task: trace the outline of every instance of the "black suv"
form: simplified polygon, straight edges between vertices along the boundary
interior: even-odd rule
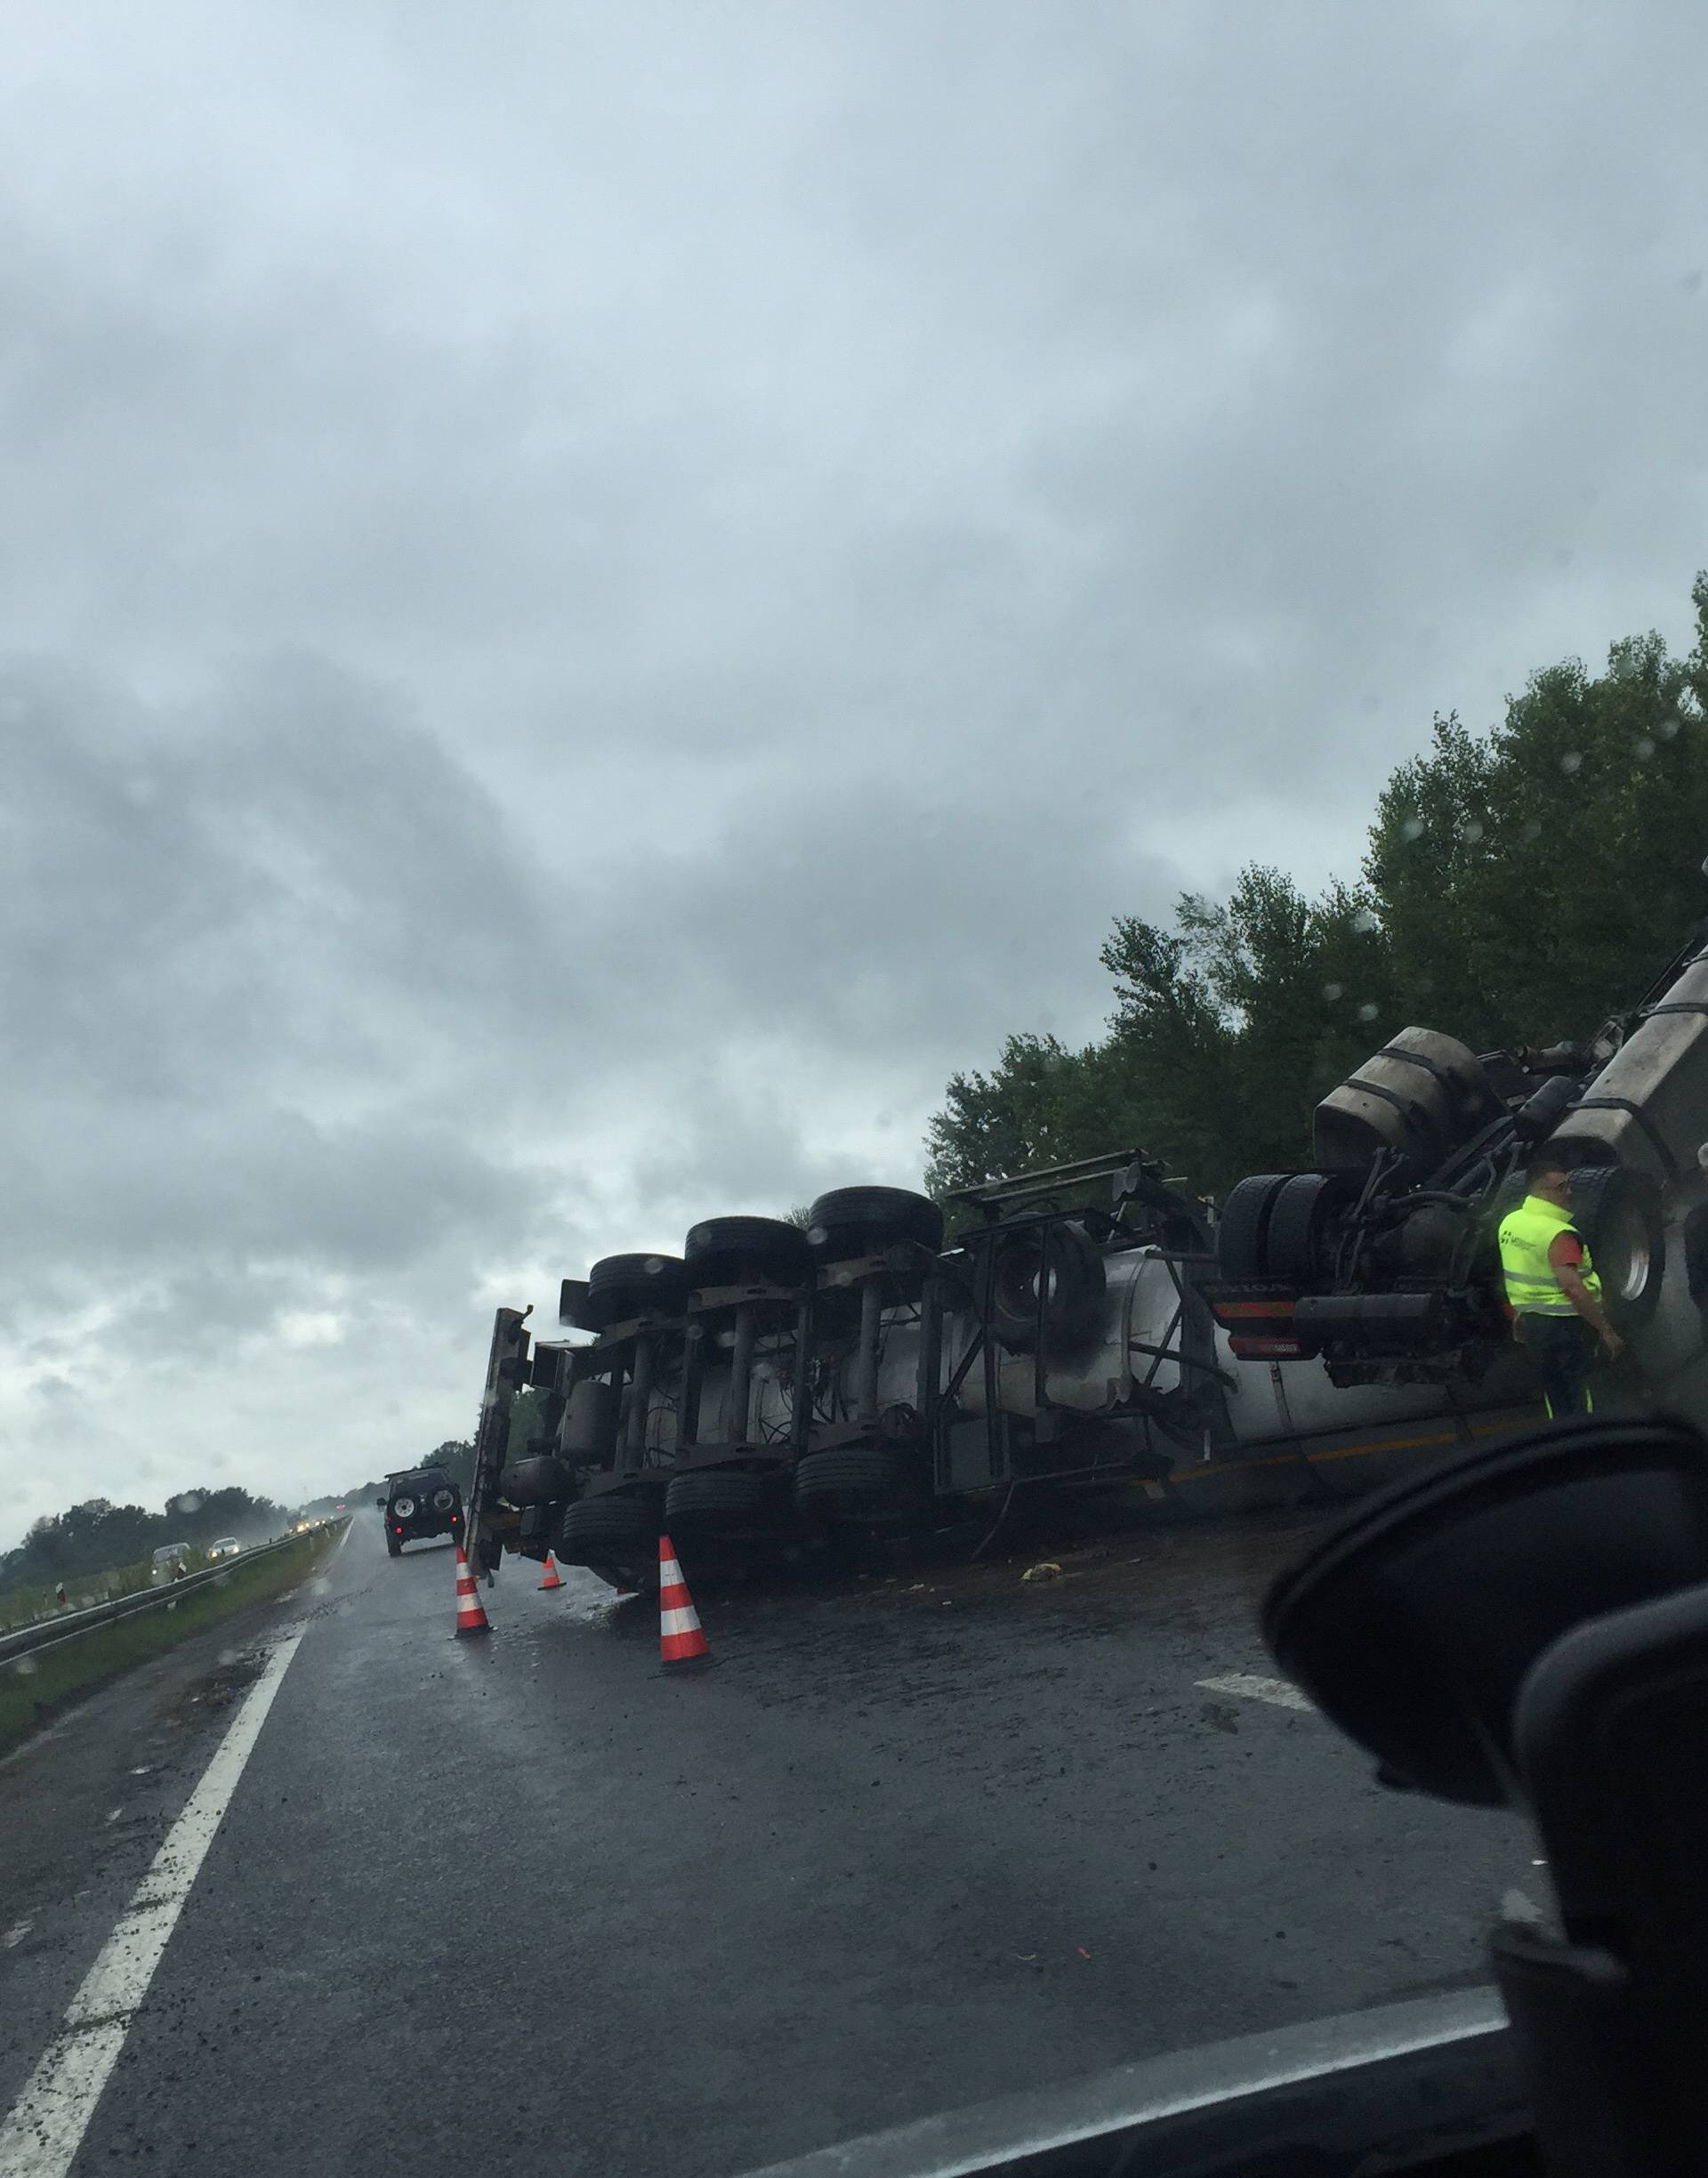
[[[464,1540],[464,1515],[460,1488],[447,1472],[437,1466],[398,1472],[386,1476],[387,1493],[375,1501],[383,1516],[387,1553],[394,1558],[399,1554],[404,1542],[448,1534],[460,1545]]]

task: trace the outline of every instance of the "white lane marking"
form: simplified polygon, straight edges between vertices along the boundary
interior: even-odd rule
[[[0,2130],[0,2178],[65,2178],[214,1835],[222,1821],[302,1635],[299,1630],[277,1644],[122,1916],[68,2008],[62,2028],[44,2053]]]
[[[1199,1687],[1206,1690],[1261,1700],[1277,1706],[1304,1711],[1314,1711],[1315,1706],[1297,1688],[1284,1681],[1245,1673],[1233,1673],[1194,1682]]]
[[[33,1920],[25,1918],[15,1923],[5,1931],[2,1940],[7,1949],[13,1948],[28,1934],[33,1925]]]

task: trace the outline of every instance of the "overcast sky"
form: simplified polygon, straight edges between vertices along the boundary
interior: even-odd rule
[[[1108,922],[1273,859],[1309,882],[1355,867],[1374,790],[1448,707],[1485,726],[1534,667],[1652,625],[1681,641],[1705,528],[1704,16],[1695,6],[1180,4],[532,0],[12,0],[0,81],[0,1545],[69,1501],[230,1480],[293,1497],[396,1466],[473,1424],[493,1303],[554,1305],[557,1278],[725,1210],[777,1210],[838,1182],[918,1180],[922,1125],[951,1069],[987,1063],[1010,1028],[1094,1034],[1108,1004],[1096,952]]]

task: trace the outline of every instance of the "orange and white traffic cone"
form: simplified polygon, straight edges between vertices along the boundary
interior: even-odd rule
[[[710,1650],[668,1536],[660,1536],[661,1661],[666,1666],[710,1661]]]
[[[539,1585],[540,1591],[547,1591],[560,1588],[565,1585],[562,1581],[552,1553],[548,1552],[545,1562],[545,1577]]]
[[[463,1545],[457,1545],[455,1551],[457,1609],[455,1633],[458,1636],[490,1632],[489,1622],[478,1595],[475,1577],[471,1569]]]

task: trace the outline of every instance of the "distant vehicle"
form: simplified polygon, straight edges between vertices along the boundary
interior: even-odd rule
[[[335,1510],[339,1512],[343,1512],[346,1509],[346,1504],[342,1501],[338,1501],[335,1506]]]
[[[299,1534],[310,1531],[317,1523],[308,1519],[302,1519],[294,1522],[294,1532]]]
[[[175,1542],[156,1550],[152,1555],[150,1579],[156,1583],[163,1583],[181,1577],[188,1572],[191,1550],[188,1543]]]
[[[465,1533],[461,1489],[444,1468],[427,1467],[393,1472],[386,1477],[387,1491],[375,1501],[383,1516],[387,1552],[394,1558],[399,1555],[404,1543],[430,1537],[449,1535],[460,1545]]]
[[[239,1554],[243,1546],[236,1536],[228,1536],[217,1539],[208,1546],[205,1555],[209,1562],[234,1557]]]

